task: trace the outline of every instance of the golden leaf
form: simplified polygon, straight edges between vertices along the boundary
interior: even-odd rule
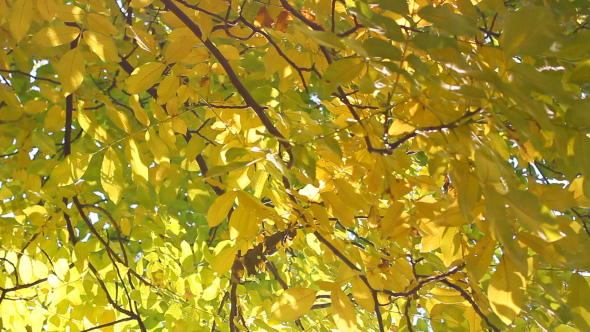
[[[284,291],[274,303],[271,309],[271,318],[281,321],[289,321],[294,320],[306,314],[312,307],[315,301],[317,290],[306,288],[291,288]]]

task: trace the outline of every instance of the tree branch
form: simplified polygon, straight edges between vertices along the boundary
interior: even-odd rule
[[[196,37],[200,39],[207,48],[215,57],[225,71],[229,79],[238,92],[242,97],[247,105],[252,108],[270,134],[274,135],[278,140],[280,145],[284,147],[290,156],[290,166],[293,162],[293,157],[291,151],[292,146],[289,142],[274,125],[265,112],[265,108],[258,103],[243,84],[238,76],[233,69],[228,61],[210,39],[204,38],[200,29],[197,24],[192,21],[172,0],[162,0],[166,7],[180,19],[193,33]]]

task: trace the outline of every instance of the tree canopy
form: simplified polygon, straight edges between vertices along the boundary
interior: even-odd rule
[[[590,331],[590,89],[590,5],[584,0],[71,0],[0,0],[0,331],[276,331],[287,329],[306,331]]]

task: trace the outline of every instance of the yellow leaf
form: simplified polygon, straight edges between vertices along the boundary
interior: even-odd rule
[[[90,136],[97,141],[102,142],[109,142],[110,140],[108,133],[105,128],[101,126],[98,122],[94,113],[90,111],[80,110],[77,113],[78,122],[86,134]]]
[[[575,203],[573,192],[563,189],[561,184],[551,184],[546,186],[540,198],[542,204],[546,205],[550,210],[562,211],[566,211],[576,204]]]
[[[106,62],[119,62],[120,60],[116,46],[112,38],[93,31],[85,31],[83,34],[83,39],[93,52],[98,55],[100,59]]]
[[[21,283],[26,284],[31,282],[33,278],[33,274],[32,265],[31,259],[26,255],[23,254],[20,258],[19,261],[18,271]]]
[[[452,204],[447,207],[445,211],[441,212],[435,212],[436,217],[435,222],[437,226],[459,227],[466,222],[461,212],[457,199]]]
[[[90,29],[90,30],[94,31],[99,32],[105,35],[109,35],[113,36],[118,34],[119,32],[117,28],[113,26],[108,17],[94,13],[89,13],[87,16],[87,23]]]
[[[223,249],[216,254],[211,261],[211,267],[213,272],[219,274],[224,274],[229,271],[233,264],[238,251],[238,246],[233,246],[227,247]]]
[[[85,67],[81,49],[78,47],[70,50],[63,55],[58,64],[57,71],[62,87],[62,91],[66,96],[72,93],[82,84],[84,76]]]
[[[368,213],[369,207],[363,196],[359,194],[355,188],[347,181],[343,179],[334,179],[333,182],[338,191],[338,195],[341,199],[347,206],[351,207],[356,210],[362,210]]]
[[[166,67],[164,64],[157,62],[150,62],[136,68],[132,73],[131,76],[126,79],[127,91],[133,94],[138,94],[145,91],[153,86],[159,79]]]
[[[83,22],[86,15],[86,12],[81,8],[75,5],[71,4],[64,4],[56,6],[55,12],[57,19],[63,22]]]
[[[107,106],[106,108],[106,112],[108,116],[118,127],[122,129],[128,133],[130,133],[133,131],[133,127],[132,127],[130,122],[129,119],[125,113],[111,106]]]
[[[226,217],[233,205],[238,192],[236,191],[228,191],[217,198],[210,207],[207,213],[207,222],[210,227],[214,227],[220,224]]]
[[[49,280],[47,280],[50,286],[55,288],[59,286],[59,282],[60,282],[58,277],[54,274],[49,274],[47,278]],[[67,262],[66,260],[66,264],[67,266]]]
[[[281,321],[288,321],[295,320],[304,315],[311,309],[315,301],[317,290],[306,288],[292,288],[285,290],[273,304],[271,308],[271,318]]]
[[[528,232],[522,231],[517,234],[516,239],[524,244],[531,249],[538,253],[541,257],[543,259],[552,265],[558,267],[565,268],[568,260],[556,250],[554,243],[549,243],[538,237]]]
[[[68,155],[65,160],[60,163],[52,172],[50,177],[52,182],[56,182],[60,186],[64,186],[69,185],[75,182],[81,178],[84,174],[88,167],[91,155],[87,154],[77,153],[73,153],[75,154]]]
[[[117,205],[120,200],[123,192],[123,185],[125,181],[123,174],[123,166],[115,150],[110,146],[105,153],[101,168],[101,184],[109,198]]]
[[[159,104],[164,104],[173,97],[176,93],[180,85],[180,79],[176,76],[168,76],[162,80],[159,85],[157,89],[158,96],[158,100],[157,100]]]
[[[131,0],[130,6],[134,8],[143,8],[150,5],[154,0]]]
[[[147,127],[150,123],[149,115],[145,109],[141,107],[141,105],[139,102],[139,97],[136,93],[129,98],[129,106],[133,109],[136,119],[141,123]]]
[[[492,238],[490,234],[485,234],[470,251],[468,256],[466,258],[466,263],[467,269],[473,276],[475,280],[480,280],[486,273],[489,269],[495,250],[495,246],[496,242]]]
[[[219,50],[227,60],[241,60],[242,58],[237,48],[232,45],[221,45],[217,47]]]
[[[398,136],[407,134],[414,131],[415,127],[405,121],[399,120],[401,119],[396,119],[391,125],[388,130],[388,135],[391,136]]]
[[[229,224],[230,239],[232,240],[240,238],[248,239],[254,236],[258,233],[259,224],[258,226],[258,219],[255,214],[253,209],[247,207],[240,200],[240,204],[233,212],[230,219]]]
[[[176,117],[171,120],[171,125],[174,132],[184,135],[185,135],[188,129],[186,123],[181,119],[177,117]]]
[[[570,278],[567,285],[568,289],[567,294],[567,303],[572,312],[572,319],[574,323],[579,329],[581,331],[590,331],[590,287],[586,279],[581,275],[575,272]]]
[[[107,308],[100,316],[99,323],[102,324],[107,324],[111,323],[116,320],[116,314],[114,310],[108,309]],[[113,327],[114,326],[110,325],[100,329],[102,330],[101,331],[107,332],[111,332],[113,331]]]
[[[528,191],[518,190],[514,190],[508,192],[505,196],[510,203],[511,211],[518,219],[521,225],[528,229],[538,236],[549,242],[552,242],[560,239],[564,236],[559,231],[555,216],[548,208],[540,203],[538,197]]]
[[[154,156],[154,161],[158,164],[169,164],[170,162],[169,150],[167,145],[163,142],[157,134],[154,128],[150,128],[145,135],[148,147]]]
[[[17,43],[21,41],[24,37],[26,37],[29,30],[33,12],[33,4],[31,0],[17,0],[13,5],[11,9],[12,11],[10,18],[10,31],[13,37]]]
[[[463,258],[462,252],[461,235],[460,231],[458,227],[446,227],[443,232],[441,239],[440,246],[443,256],[443,261],[446,266],[451,266],[451,263],[457,259]]]
[[[32,100],[28,102],[27,102],[24,109],[25,113],[32,114],[39,114],[44,112],[47,108],[48,104],[46,101],[38,100]]]
[[[49,22],[53,21],[53,20],[55,16],[55,9],[56,5],[55,0],[36,0],[37,8],[43,19]]]
[[[128,36],[132,38],[136,41],[138,46],[144,50],[151,53],[155,51],[155,46],[154,37],[147,32],[140,29],[140,28],[129,26],[126,31]]]
[[[469,306],[465,311],[464,316],[467,321],[468,321],[470,329],[470,332],[478,332],[482,330],[481,325],[482,318],[480,317],[472,306]]]
[[[220,290],[219,285],[218,285],[215,283],[208,286],[208,287],[203,290],[203,300],[208,301],[210,301],[216,298],[217,298],[218,295]]]
[[[342,290],[338,289],[331,292],[331,298],[332,304],[331,304],[333,316],[335,322],[340,331],[345,332],[357,331],[356,314],[354,307],[352,303],[346,294]]]
[[[47,265],[41,261],[35,260],[32,265],[34,275],[38,278],[40,279],[48,277],[49,271]]]
[[[122,218],[120,228],[121,226],[121,231],[124,235],[128,235],[127,236],[131,234],[131,223],[129,219],[127,218]]]
[[[341,200],[339,196],[332,192],[323,192],[319,194],[331,213],[341,222],[343,226],[348,227],[353,227],[357,226],[354,212]]]
[[[128,159],[130,162],[131,166],[134,176],[134,180],[139,181],[143,183],[147,183],[149,176],[149,170],[147,165],[143,161],[138,143],[133,137],[128,140],[128,149],[127,151],[129,156]]]
[[[373,298],[371,290],[368,287],[359,277],[355,277],[351,282],[352,286],[352,292],[355,302],[359,304],[362,308],[372,313],[375,309],[375,302]]]
[[[41,30],[35,34],[31,40],[34,43],[42,46],[49,47],[57,46],[72,42],[74,40],[79,36],[80,32],[80,28],[64,25],[59,25],[53,26],[46,27]]]
[[[488,289],[488,296],[492,309],[505,324],[511,324],[520,312],[525,299],[525,278],[515,265],[505,256],[497,266],[496,270],[492,276],[490,282]]]
[[[401,233],[405,234],[411,230],[410,225],[406,223],[407,215],[403,213],[405,206],[403,202],[399,201],[393,201],[388,208],[386,212],[381,221],[382,233],[382,238],[394,238],[399,239],[399,234]]]

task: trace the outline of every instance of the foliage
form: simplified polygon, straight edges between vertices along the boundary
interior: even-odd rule
[[[478,0],[242,0],[0,0],[0,215],[0,324],[2,331],[275,331],[288,328],[310,331],[464,331],[588,331],[590,327],[590,214],[590,77],[589,8],[587,1]]]

